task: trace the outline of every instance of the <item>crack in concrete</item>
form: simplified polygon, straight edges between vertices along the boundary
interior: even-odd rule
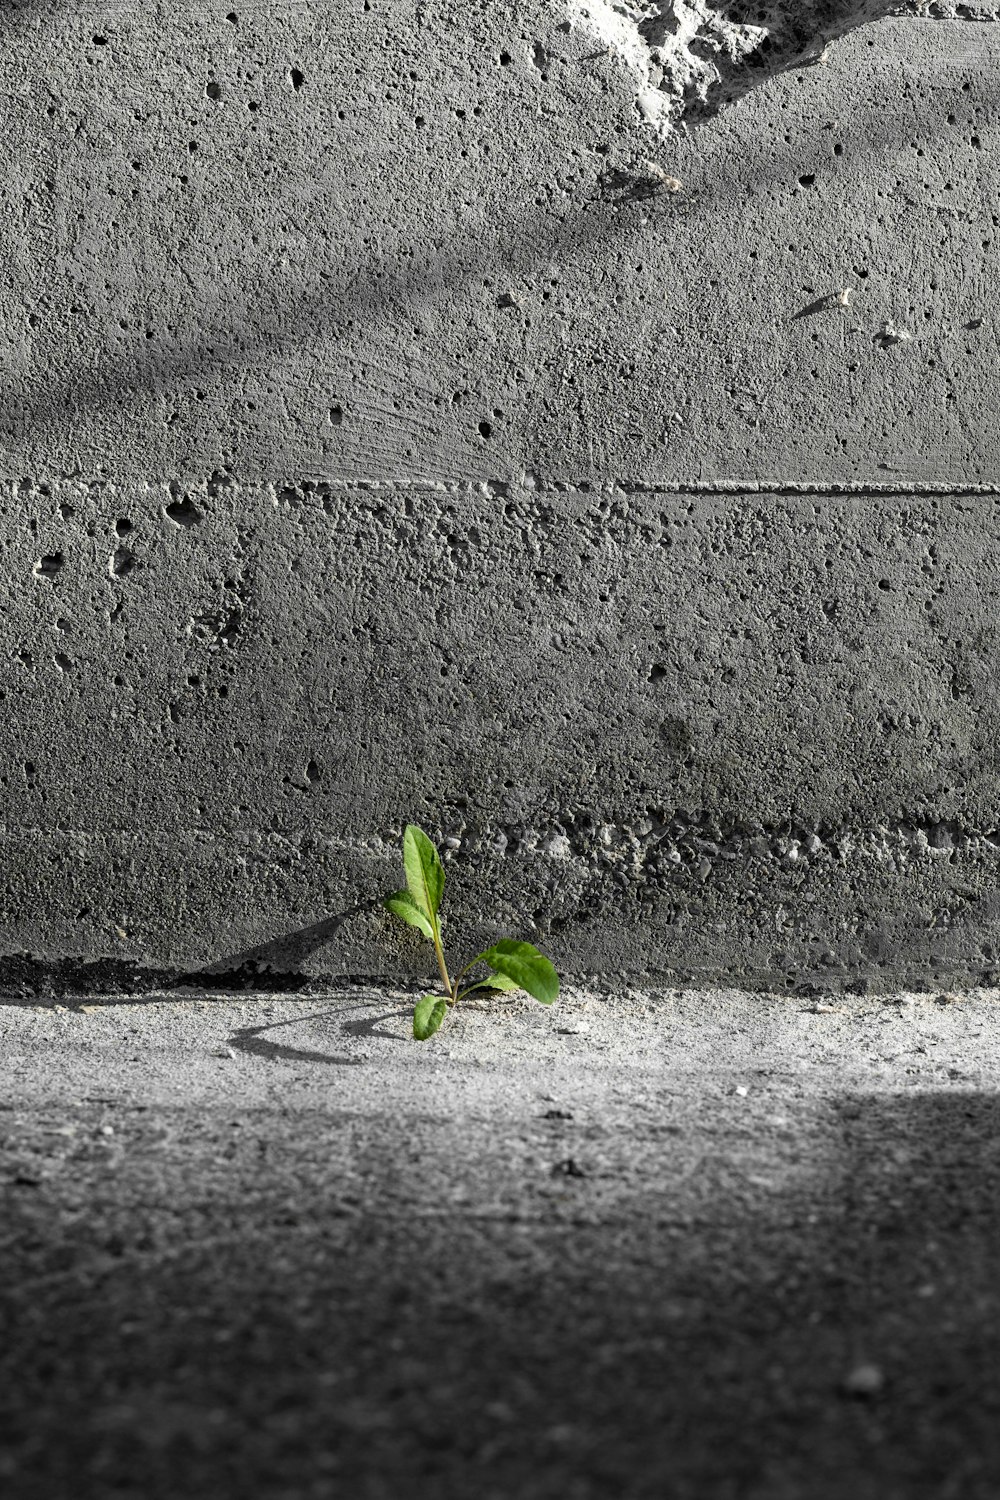
[[[636,106],[645,120],[664,136],[680,125],[702,121],[779,73],[825,62],[829,45],[860,26],[889,16],[952,21],[1000,21],[1000,8],[972,3],[941,3],[937,0],[770,0],[763,6],[752,0],[568,0],[569,17],[624,61],[638,83]]]

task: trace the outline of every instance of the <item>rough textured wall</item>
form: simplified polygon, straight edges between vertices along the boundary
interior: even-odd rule
[[[564,968],[674,971],[753,982],[926,980],[994,972],[997,931],[997,655],[996,149],[1000,26],[906,16],[857,27],[831,47],[823,67],[783,69],[695,129],[664,134],[637,109],[636,76],[561,4],[190,4],[9,7],[0,19],[5,123],[2,449],[3,951],[64,965],[112,960],[160,971],[261,966],[302,973],[418,973],[426,956],[370,904],[397,879],[399,832],[411,817],[452,842],[452,937],[540,933]]]

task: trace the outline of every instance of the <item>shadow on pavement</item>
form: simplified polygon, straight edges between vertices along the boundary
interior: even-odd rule
[[[346,1153],[336,1168],[317,1113],[246,1114],[228,1157],[189,1120],[179,1134],[153,1120],[116,1165],[81,1159],[71,1186],[10,1186],[5,1221],[2,1483],[12,1499],[208,1497],[509,1500],[690,1497],[695,1500],[871,1500],[995,1496],[1000,1488],[1000,1105],[993,1094],[943,1093],[845,1098],[804,1115],[775,1149],[705,1119],[689,1137],[653,1130],[655,1170],[623,1171],[614,1213],[595,1211],[591,1182],[547,1176],[542,1198],[511,1179],[467,1192],[475,1143],[431,1177],[403,1119],[367,1142],[357,1116],[338,1123]],[[876,1366],[880,1378],[864,1397],[848,1393],[843,1381],[860,1363]],[[759,1155],[764,1189],[746,1171],[747,1153]]]
[[[292,1020],[281,1022],[269,1022],[260,1026],[239,1028],[230,1035],[229,1044],[237,1051],[270,1059],[316,1062],[334,1066],[364,1066],[365,1058],[336,1054],[286,1045],[273,1039],[272,1033],[289,1026],[301,1026],[301,1018],[297,1017]],[[310,1020],[320,1020],[325,1015],[341,1016],[339,1010],[313,1015]]]

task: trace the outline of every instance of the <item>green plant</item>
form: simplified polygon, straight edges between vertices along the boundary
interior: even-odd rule
[[[406,888],[385,898],[383,904],[390,912],[418,930],[432,942],[445,991],[445,997],[426,995],[416,1004],[413,1020],[413,1037],[418,1040],[427,1040],[439,1029],[450,1008],[475,990],[524,991],[544,1005],[553,1004],[559,993],[559,981],[552,963],[531,944],[504,938],[468,962],[453,981],[450,977],[444,954],[439,915],[446,877],[436,847],[422,829],[412,824],[405,828],[403,847]],[[493,972],[461,989],[463,980],[473,970],[484,965]]]

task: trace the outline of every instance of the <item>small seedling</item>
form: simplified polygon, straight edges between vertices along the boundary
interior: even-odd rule
[[[436,847],[419,826],[406,825],[403,848],[406,888],[384,899],[384,907],[416,929],[432,942],[445,991],[444,997],[426,995],[415,1005],[412,1034],[416,1040],[426,1041],[440,1028],[450,1009],[475,990],[524,991],[543,1004],[551,1005],[558,996],[559,982],[553,965],[532,944],[504,938],[468,962],[453,981],[450,977],[443,950],[439,913],[446,878]],[[461,988],[464,980],[474,969],[485,967],[493,971]]]

